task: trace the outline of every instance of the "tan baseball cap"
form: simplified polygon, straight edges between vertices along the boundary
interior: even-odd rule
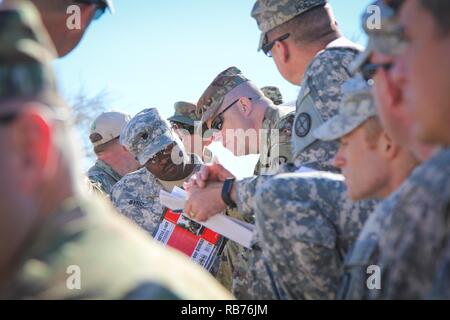
[[[93,123],[90,129],[90,141],[94,146],[98,146],[106,143],[120,136],[123,129],[129,122],[131,120],[131,116],[120,112],[110,111],[112,112],[105,112],[98,116]]]

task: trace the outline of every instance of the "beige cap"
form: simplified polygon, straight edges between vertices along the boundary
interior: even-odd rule
[[[91,127],[89,137],[91,142],[94,146],[98,146],[108,142],[120,136],[123,128],[128,124],[131,119],[131,116],[120,112],[105,112],[96,118]]]

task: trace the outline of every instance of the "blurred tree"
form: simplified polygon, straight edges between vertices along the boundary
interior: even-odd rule
[[[89,137],[90,127],[95,118],[103,112],[108,111],[111,104],[111,97],[108,91],[104,89],[96,95],[90,96],[82,88],[80,91],[73,97],[68,99],[72,108],[75,128],[83,143],[82,147],[84,152],[83,167],[86,170],[95,160],[95,156]]]

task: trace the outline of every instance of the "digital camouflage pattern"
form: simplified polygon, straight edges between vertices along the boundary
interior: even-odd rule
[[[405,45],[405,40],[402,28],[397,19],[397,13],[391,6],[387,5],[385,0],[378,0],[369,6],[377,6],[380,13],[379,26],[374,26],[373,10],[365,10],[361,18],[361,25],[364,31],[369,36],[369,41],[366,49],[355,60],[350,67],[351,74],[356,74],[369,59],[373,52],[376,51],[387,55],[394,56],[400,53],[403,49]]]
[[[274,86],[265,86],[267,87],[262,87],[261,90],[263,92],[264,96],[268,98],[272,101],[274,105],[279,105],[283,104],[283,98],[279,88]]]
[[[274,174],[279,171],[279,166],[292,160],[291,140],[292,134],[292,130],[295,114],[294,108],[286,106],[269,106],[266,109],[261,132],[262,133],[260,151],[260,158],[255,173],[259,175],[262,174],[269,175]]]
[[[361,75],[357,75],[344,83],[342,87],[343,100],[337,115],[331,118],[320,127],[315,130],[314,135],[319,139],[325,141],[330,141],[337,140],[350,133],[365,122],[369,118],[377,115],[377,111],[372,93],[371,92],[371,86],[363,79]]]
[[[326,49],[319,52],[309,65],[305,73],[300,92],[296,106],[296,117],[294,121],[294,128],[292,136],[292,143],[294,162],[297,167],[306,166],[318,170],[333,171],[335,169],[330,161],[336,153],[338,148],[337,143],[319,141],[313,134],[314,130],[320,126],[326,121],[337,113],[343,98],[341,88],[344,82],[350,78],[349,66],[360,51],[360,47],[343,38],[339,38],[328,45]]]
[[[177,142],[178,146],[184,150],[183,145],[179,139],[172,132],[167,122],[162,119],[157,109],[151,108],[142,111],[132,118],[125,128],[124,128],[120,137],[120,143],[127,148],[129,152],[135,155],[141,165],[145,165],[148,160],[171,144]]]
[[[233,66],[225,70],[218,75],[204,92],[197,103],[197,114],[201,114],[201,122],[203,123],[214,116],[218,112],[224,101],[225,96],[236,87],[245,82],[249,81],[238,68]]]
[[[202,116],[197,113],[197,106],[194,104],[188,102],[180,101],[175,103],[174,107],[175,111],[175,113],[172,117],[168,118],[169,121],[182,123],[190,126],[194,126],[195,125],[195,121],[200,121]]]
[[[114,213],[112,208],[102,200],[92,196],[88,199],[73,198],[64,202],[58,213],[52,215],[35,233],[30,239],[6,290],[0,294],[2,299],[158,299],[230,299],[231,297],[214,279],[179,253],[155,243],[146,235],[123,218]],[[71,290],[66,283],[72,283],[70,277],[74,275],[74,270],[79,270],[81,275],[80,290]],[[198,283],[203,283],[198,290]]]
[[[159,192],[164,189],[162,185],[155,176],[144,167],[144,168],[126,175],[112,188],[111,195],[111,201],[118,212],[132,220],[139,226],[153,236],[159,224],[164,210],[159,199]]]
[[[371,290],[368,289],[367,282],[370,275],[367,271],[369,266],[375,266],[379,265],[379,258],[380,248],[379,244],[384,232],[389,224],[394,213],[405,189],[409,187],[406,181],[397,191],[381,202],[372,215],[367,220],[353,247],[345,258],[344,269],[340,285],[336,299],[357,300],[364,300],[369,299]]]
[[[325,5],[328,1],[324,0],[257,0],[252,10],[251,15],[256,21],[258,26],[262,33],[258,47],[258,51],[261,49],[266,40],[266,33],[271,30],[281,25],[295,17],[316,7]]]
[[[444,280],[449,278],[449,269],[445,269],[448,265],[450,189],[450,183],[448,177],[450,173],[450,151],[446,149],[441,151],[415,170],[408,179],[392,210],[391,222],[383,232],[383,236],[380,240],[380,254],[379,265],[381,269],[381,290],[371,291],[371,298],[384,299],[423,299],[428,297],[437,298],[445,297],[445,290],[440,289],[439,279]],[[438,294],[444,294],[442,297]]]
[[[352,60],[360,51],[358,47],[344,38],[340,38],[328,45],[326,49],[318,53],[307,69],[301,91],[297,103],[296,118],[294,122],[292,138],[293,144],[297,142],[297,148],[293,153],[295,166],[287,164],[280,168],[280,172],[291,172],[305,166],[311,169],[332,171],[336,171],[331,162],[337,150],[337,143],[319,141],[312,135],[312,131],[332,116],[336,115],[342,98],[341,87],[344,82],[350,78],[348,67]],[[275,198],[286,200],[292,199],[292,204],[300,200],[291,192],[286,193],[276,185],[273,189],[269,188],[278,176],[272,177],[268,176],[251,178],[237,183],[238,209],[244,215],[254,214],[257,228],[254,237],[254,250],[250,251],[248,279],[242,287],[247,287],[248,294],[255,297],[272,295],[290,299],[311,297],[315,295],[321,295],[329,298],[334,297],[339,281],[338,273],[342,271],[343,255],[337,261],[323,277],[329,276],[329,280],[311,277],[312,281],[322,281],[324,285],[315,292],[306,289],[301,292],[290,291],[283,282],[279,283],[279,267],[274,265],[274,258],[270,253],[270,248],[276,241],[277,235],[264,235],[270,229],[262,229],[260,225],[280,224],[282,228],[287,220],[278,218],[286,214],[296,217],[298,207],[292,206],[292,211],[283,204],[278,203],[278,208],[273,208],[273,202]],[[355,209],[361,216],[360,225],[354,223],[348,225],[354,227],[355,239],[362,225],[362,221],[373,209],[373,203],[360,205],[356,204],[342,207],[343,212],[336,212],[345,217],[355,215]],[[337,200],[331,196],[332,192],[323,192],[314,198],[308,199],[308,203],[332,203]],[[274,193],[273,197],[267,198],[267,202],[257,198],[256,194],[262,190],[266,190],[265,186]],[[344,184],[341,180],[341,187],[335,190],[343,200],[347,198]],[[304,184],[303,179],[294,175],[291,184]],[[267,216],[260,215],[262,208],[266,202],[269,207]],[[274,217],[270,218],[269,212],[274,212]],[[298,206],[308,205],[299,202]],[[280,239],[281,244],[286,239]],[[335,188],[334,184],[328,188]],[[255,275],[261,279],[256,280]],[[327,232],[325,227],[323,233]]]
[[[94,165],[89,169],[87,174],[89,179],[92,183],[98,184],[100,186],[101,190],[106,196],[110,196],[112,187],[123,177],[116,172],[107,164],[103,161],[98,159]]]
[[[288,299],[334,299],[337,291],[342,270],[344,257],[356,239],[367,218],[374,208],[375,202],[356,202],[350,201],[346,194],[345,184],[341,175],[316,171],[316,172],[293,173],[278,175],[263,186],[257,191],[255,204],[257,213],[256,226],[262,248],[262,252],[267,261],[282,294]]]

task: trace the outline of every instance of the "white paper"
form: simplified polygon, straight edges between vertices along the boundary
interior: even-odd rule
[[[220,234],[229,239],[238,243],[247,248],[251,248],[251,241],[252,239],[254,226],[241,221],[236,221],[236,219],[221,214],[217,214],[204,222],[200,222],[194,219],[193,220],[202,225]],[[162,189],[160,192],[160,201],[162,205],[172,210],[177,211],[183,211],[187,196],[186,191],[175,186],[171,194]],[[188,218],[191,219],[191,218],[183,212],[182,214]]]
[[[223,146],[222,142],[215,141],[206,147],[212,154],[213,161],[222,165],[226,169],[232,173],[238,180],[253,176],[254,174],[255,167],[259,160],[260,156],[259,154],[253,154],[242,156],[236,156],[228,149]]]

